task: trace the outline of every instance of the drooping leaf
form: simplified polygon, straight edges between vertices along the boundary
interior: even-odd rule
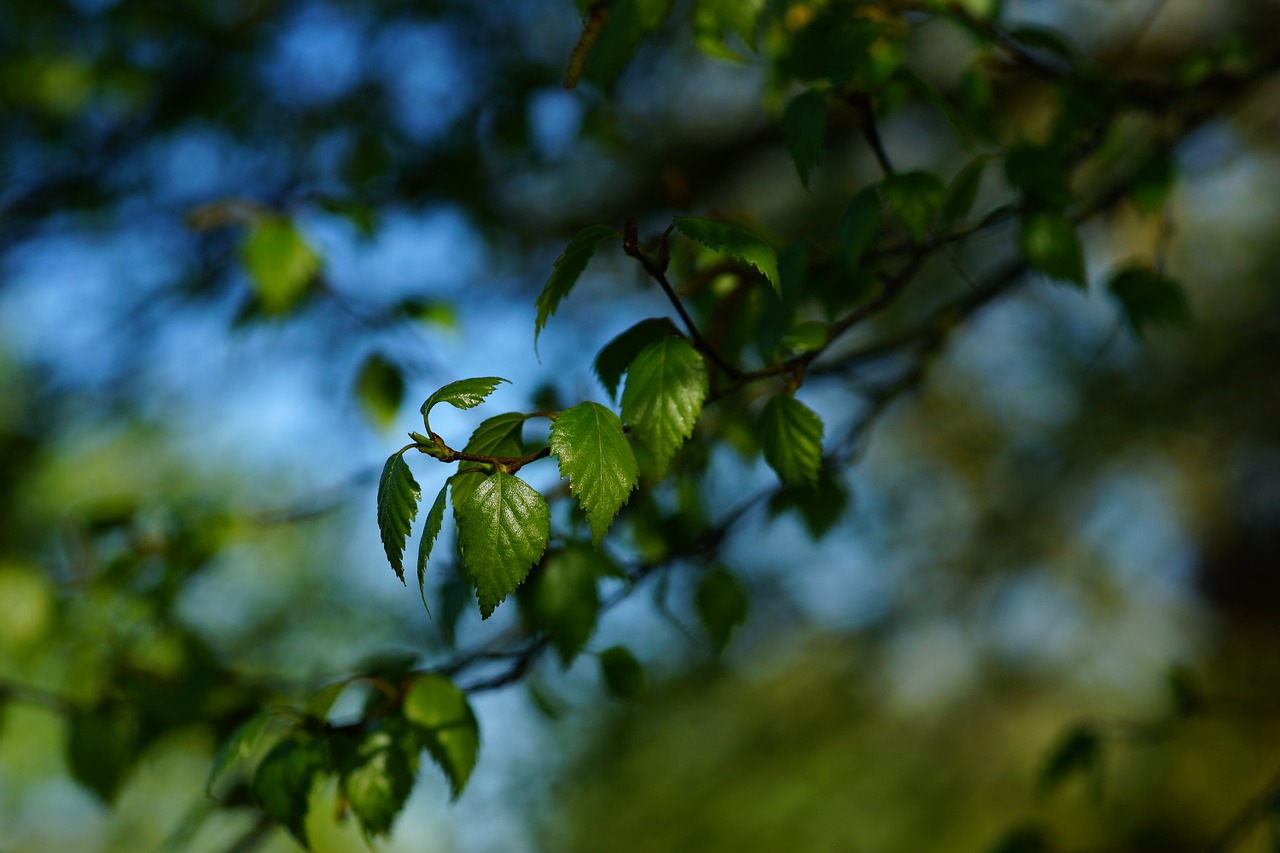
[[[561,478],[569,477],[571,491],[578,499],[591,527],[593,543],[598,547],[614,518],[638,483],[637,463],[618,416],[600,404],[588,401],[562,411],[550,429],[550,447],[558,461]]]
[[[342,790],[348,804],[367,836],[385,836],[410,795],[415,780],[417,761],[417,743],[407,744],[385,725],[369,731],[357,747],[351,766],[343,775],[341,781]]]
[[[841,222],[840,237],[842,259],[849,269],[856,269],[865,253],[875,242],[882,220],[882,207],[880,195],[874,187],[869,187],[856,194],[847,207]]]
[[[922,170],[889,175],[881,184],[881,192],[886,204],[893,209],[915,242],[923,241],[932,222],[942,209],[947,197],[946,188],[937,175]]]
[[[388,560],[399,578],[404,582],[403,553],[412,522],[415,518],[420,497],[420,488],[403,456],[403,452],[397,452],[387,460],[380,479],[377,497],[377,512],[380,534]]]
[[[564,666],[568,667],[590,639],[597,622],[600,603],[597,581],[602,577],[615,573],[618,569],[606,555],[581,544],[574,543],[549,555],[520,599],[522,609],[537,628],[545,635],[557,652]]]
[[[599,658],[602,678],[610,693],[618,698],[626,700],[633,699],[643,692],[645,682],[643,669],[637,659],[625,646],[616,645],[602,651]]]
[[[1101,738],[1096,729],[1088,725],[1079,725],[1070,730],[1059,742],[1049,756],[1040,775],[1039,787],[1042,794],[1051,793],[1073,775],[1082,775],[1097,771],[1101,757]]]
[[[510,381],[499,377],[479,377],[455,381],[444,386],[431,395],[422,405],[421,410],[424,420],[424,427],[429,435],[431,432],[428,420],[430,411],[437,403],[447,403],[458,409],[469,409],[479,405],[496,390],[498,385]]]
[[[622,398],[622,415],[651,455],[658,479],[664,474],[672,456],[692,433],[702,409],[709,385],[705,365],[701,356],[689,343],[680,338],[670,337],[651,343],[631,362]]]
[[[133,720],[117,714],[106,707],[75,712],[68,718],[65,748],[67,764],[74,779],[109,805],[114,801],[136,759],[137,730]]]
[[[426,566],[436,539],[443,525],[446,502],[450,482],[448,479],[440,490],[428,513],[424,530],[420,542],[417,564],[417,572],[421,598],[429,616],[430,608],[426,601],[425,588]]]
[[[617,395],[617,390],[623,376],[636,356],[649,344],[664,338],[679,335],[678,330],[668,318],[651,318],[639,322],[616,337],[601,349],[594,363],[595,373],[613,400]]]
[[[476,428],[464,449],[468,453],[476,455],[514,458],[521,457],[524,453],[522,433],[526,417],[523,413],[512,412],[500,414],[485,420]],[[483,475],[467,472],[452,479],[452,498],[455,514],[459,505],[465,502],[483,480]]]
[[[782,117],[782,128],[783,136],[802,183],[807,188],[810,174],[818,160],[823,148],[827,121],[826,98],[824,93],[815,89],[809,89],[789,101]]]
[[[1148,327],[1161,325],[1178,326],[1190,323],[1191,311],[1185,290],[1178,282],[1144,265],[1130,265],[1115,273],[1108,284],[1108,291],[1119,305],[1130,328],[1137,337],[1142,337]]]
[[[390,425],[399,409],[405,389],[403,377],[398,366],[381,354],[373,354],[366,359],[359,372],[356,382],[356,394],[365,413],[374,424],[384,429]]]
[[[817,481],[822,458],[823,425],[819,416],[802,403],[788,395],[780,394],[770,399],[763,408],[759,422],[761,442],[766,461],[775,471],[782,482],[789,485],[813,484]]]
[[[567,297],[586,267],[597,248],[603,241],[620,235],[617,230],[603,225],[587,226],[578,232],[555,262],[553,272],[536,301],[537,313],[535,332],[535,347],[539,335],[549,319],[556,311],[561,301]]]
[[[960,221],[969,214],[976,200],[987,161],[983,157],[974,160],[960,170],[947,188],[947,197],[940,215],[940,221],[943,226],[948,226]]]
[[[1019,248],[1022,255],[1031,266],[1048,278],[1076,285],[1082,288],[1086,286],[1086,276],[1083,248],[1075,228],[1069,220],[1056,214],[1036,212],[1026,214],[1022,219],[1019,232]]]
[[[734,630],[745,621],[748,603],[746,592],[741,582],[733,573],[721,566],[716,566],[704,573],[699,580],[695,593],[695,606],[704,629],[716,652],[723,652]]]
[[[499,472],[483,479],[463,503],[455,503],[459,542],[465,569],[475,585],[483,618],[488,618],[496,607],[524,580],[533,564],[542,557],[549,533],[550,516],[546,502],[538,492],[516,476]]]
[[[241,257],[253,285],[257,300],[264,313],[271,315],[285,314],[299,302],[321,267],[321,259],[305,240],[289,218],[278,216],[264,216],[256,221],[249,229],[241,246]]]
[[[464,692],[442,675],[426,674],[415,678],[406,694],[403,707],[403,716],[415,726],[419,741],[448,778],[454,799],[462,793],[476,763],[480,744],[478,724]]]
[[[328,767],[328,753],[324,741],[292,737],[279,743],[263,760],[259,766],[252,785],[253,793],[265,813],[278,823],[284,826],[304,848],[309,849],[305,826],[311,791],[318,778]]]
[[[848,503],[848,492],[842,481],[825,467],[820,470],[816,485],[787,486],[775,493],[769,502],[768,511],[772,517],[786,511],[793,511],[798,513],[813,540],[818,540],[834,527],[841,517]]]
[[[220,746],[218,750],[206,781],[206,793],[210,798],[214,797],[215,786],[225,775],[252,755],[266,728],[271,716],[264,712],[259,712],[251,717],[230,733]]]
[[[781,287],[777,266],[777,257],[773,248],[758,237],[742,229],[724,222],[696,217],[676,217],[672,222],[681,233],[709,248],[751,265],[763,274],[780,297]]]

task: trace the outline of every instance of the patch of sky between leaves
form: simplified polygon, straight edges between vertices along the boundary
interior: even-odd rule
[[[359,82],[364,62],[364,46],[359,25],[352,15],[328,4],[311,4],[302,8],[287,24],[263,70],[268,85],[282,102],[305,106],[322,105],[341,97]]]
[[[378,57],[377,71],[387,89],[393,109],[394,120],[407,135],[419,142],[429,142],[441,138],[455,120],[467,110],[478,94],[481,72],[467,46],[454,28],[444,24],[421,24],[400,22],[389,25],[378,38],[372,50],[373,55]]]

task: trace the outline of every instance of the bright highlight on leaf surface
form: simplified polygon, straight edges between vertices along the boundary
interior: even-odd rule
[[[457,798],[464,789],[478,758],[480,741],[477,721],[464,693],[444,676],[428,674],[415,678],[406,694],[403,706],[403,716],[414,726],[419,740],[449,780],[453,798]]]
[[[550,431],[551,452],[558,458],[561,477],[569,477],[571,492],[578,498],[591,527],[593,544],[598,547],[614,518],[638,483],[637,463],[618,416],[598,403],[585,402],[560,413]]]
[[[533,564],[540,559],[545,549],[549,533],[550,517],[547,505],[538,492],[513,474],[496,473],[483,479],[465,500],[454,504],[464,568],[475,584],[482,617],[487,619],[497,606],[524,580]]]
[[[1020,252],[1031,266],[1048,278],[1076,285],[1082,288],[1086,286],[1086,272],[1082,245],[1074,226],[1065,217],[1047,213],[1030,213],[1023,217],[1018,238]]]
[[[404,582],[403,553],[412,522],[416,517],[418,502],[420,498],[420,486],[415,480],[402,453],[396,453],[387,460],[380,479],[377,498],[377,516],[383,546],[389,561],[399,578]]]
[[[655,475],[660,479],[665,472],[672,456],[692,433],[702,409],[709,385],[706,369],[701,355],[684,339],[671,337],[650,344],[631,362],[622,399],[622,414],[649,453],[655,465]]]
[[[782,128],[783,136],[802,183],[807,188],[810,174],[817,163],[823,147],[827,123],[826,99],[823,93],[815,89],[809,89],[792,99],[785,109],[782,118]]]
[[[766,460],[784,484],[793,485],[816,483],[821,465],[823,425],[819,416],[799,401],[787,395],[778,395],[768,400],[761,413],[759,422],[762,447]]]
[[[549,319],[556,311],[561,301],[567,297],[586,267],[597,248],[604,240],[621,235],[616,229],[601,225],[594,225],[583,229],[576,234],[554,264],[554,270],[536,301],[537,313],[535,332],[535,347],[539,335]]]
[[[751,265],[764,275],[777,294],[781,297],[781,287],[776,254],[773,248],[758,237],[742,229],[724,222],[694,217],[676,217],[672,222],[682,234],[709,248]]]
[[[278,216],[268,216],[260,219],[251,226],[241,247],[242,260],[249,274],[259,303],[266,314],[277,315],[286,313],[300,301],[312,280],[321,268],[321,259],[303,238],[290,219]]]
[[[438,403],[447,403],[459,409],[470,409],[480,404],[495,391],[498,384],[510,382],[500,377],[478,377],[456,381],[446,385],[435,392],[423,403],[421,410],[424,420],[424,425],[429,435],[431,431],[428,420],[430,410]]]

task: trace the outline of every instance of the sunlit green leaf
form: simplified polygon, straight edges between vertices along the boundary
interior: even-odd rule
[[[262,736],[270,719],[267,713],[259,711],[231,732],[219,747],[206,782],[206,793],[213,798],[215,786],[225,775],[252,755]]]
[[[639,662],[626,646],[616,645],[602,651],[599,658],[602,677],[607,688],[616,697],[622,699],[633,699],[643,692],[645,684],[644,673]]]
[[[773,248],[758,237],[740,228],[721,221],[691,217],[676,217],[672,222],[682,234],[714,250],[751,265],[762,273],[780,296],[781,286],[777,266],[777,257]]]
[[[1048,278],[1073,284],[1082,287],[1086,286],[1085,264],[1082,245],[1074,225],[1064,217],[1048,213],[1029,213],[1022,218],[1018,239],[1021,254],[1032,267]]]
[[[476,428],[464,449],[468,453],[475,455],[512,458],[521,457],[524,453],[522,433],[526,417],[523,413],[509,412],[486,419]],[[483,480],[483,476],[473,473],[465,473],[452,479],[452,500],[456,515],[458,506],[465,502]],[[459,468],[465,468],[470,463],[463,463]]]
[[[454,504],[464,567],[476,587],[482,617],[488,618],[496,607],[524,580],[533,564],[542,557],[549,533],[550,516],[546,502],[538,492],[513,474],[496,473],[482,480],[464,502]]]
[[[450,481],[447,480],[440,490],[428,513],[424,530],[420,542],[417,564],[417,572],[421,598],[429,616],[430,608],[426,600],[425,589],[426,567],[436,539],[443,525],[446,502]]]
[[[556,311],[561,301],[568,296],[598,247],[603,241],[621,235],[614,229],[600,224],[581,229],[573,238],[554,264],[554,270],[536,301],[537,315],[535,330],[535,346],[539,335],[549,319]]]
[[[415,677],[406,694],[403,706],[403,717],[415,726],[419,741],[448,778],[454,799],[462,793],[476,763],[480,744],[478,724],[465,694],[443,675],[426,674]]]
[[[241,246],[241,257],[252,282],[258,302],[267,315],[285,314],[299,302],[321,267],[321,259],[304,239],[289,218],[277,216],[265,216],[256,221],[249,229]]]
[[[933,221],[942,209],[947,197],[946,187],[936,175],[922,170],[889,175],[882,183],[881,190],[885,203],[894,210],[912,238],[917,242],[923,241]]]
[[[377,498],[377,516],[383,546],[389,561],[399,578],[404,582],[403,553],[412,522],[416,517],[420,488],[400,451],[387,460],[380,479]]]
[[[600,404],[588,401],[563,411],[552,425],[550,433],[551,450],[558,460],[561,477],[569,477],[571,491],[578,499],[588,519],[594,545],[599,545],[617,513],[637,485],[638,472],[635,458],[618,416]]]
[[[639,322],[616,337],[601,349],[594,363],[595,373],[611,397],[615,398],[623,376],[636,356],[651,343],[670,336],[678,336],[679,332],[668,318],[651,318]]]
[[[1130,265],[1115,273],[1108,284],[1108,291],[1119,304],[1131,330],[1139,337],[1151,326],[1165,325],[1176,326],[1190,323],[1191,311],[1185,290],[1178,282],[1144,265]]]
[[[646,347],[631,363],[622,398],[622,415],[651,454],[658,478],[664,474],[672,456],[692,433],[702,409],[703,402],[708,392],[708,377],[702,356],[681,338],[670,337],[655,342]]]
[[[415,779],[417,760],[416,744],[408,745],[386,728],[375,728],[367,733],[356,749],[352,765],[343,775],[341,781],[342,790],[348,804],[368,836],[385,836],[411,793]]]
[[[740,580],[723,566],[716,566],[703,573],[696,588],[694,602],[701,622],[714,649],[719,653],[726,647],[734,630],[745,621],[748,603],[746,592]]]
[[[807,188],[810,174],[818,160],[823,148],[827,121],[826,98],[824,93],[815,89],[809,89],[793,98],[787,106],[782,117],[782,128],[784,139],[803,185]]]
[[[373,354],[366,359],[359,372],[356,383],[356,394],[366,414],[375,424],[384,429],[390,425],[399,409],[405,389],[404,381],[398,366],[381,354]]]
[[[455,381],[444,386],[431,395],[422,405],[421,409],[427,434],[431,433],[428,420],[430,411],[436,404],[447,403],[459,409],[469,409],[479,405],[496,390],[498,385],[510,381],[499,377],[479,377]]]
[[[265,757],[259,766],[252,785],[253,793],[265,813],[286,828],[304,848],[309,848],[305,825],[311,790],[321,774],[328,769],[328,753],[323,741],[293,737],[281,742]]]
[[[766,460],[784,484],[812,484],[817,480],[822,458],[823,425],[819,416],[803,404],[789,395],[780,394],[771,398],[764,407],[760,416],[761,444]]]
[[[606,555],[582,544],[575,543],[548,555],[542,567],[531,581],[527,593],[522,593],[521,605],[528,617],[547,638],[558,654],[564,667],[570,665],[591,637],[596,625],[600,603],[597,583],[601,577],[614,574],[618,569]]]

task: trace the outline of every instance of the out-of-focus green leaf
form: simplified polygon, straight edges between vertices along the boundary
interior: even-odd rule
[[[969,214],[975,202],[981,183],[986,163],[985,158],[978,158],[966,165],[953,179],[947,189],[947,197],[940,214],[940,221],[943,226],[948,226],[961,220]]]
[[[571,491],[578,499],[591,527],[593,543],[598,547],[614,518],[638,483],[637,463],[618,416],[600,404],[588,401],[563,411],[553,423],[550,433],[550,447],[558,461],[561,478],[569,477]]]
[[[658,27],[665,19],[672,5],[671,0],[610,0],[607,5],[607,17],[599,34],[586,57],[582,77],[606,91],[610,90],[631,59],[644,37]]]
[[[606,555],[584,545],[575,543],[548,555],[537,575],[531,580],[529,592],[521,598],[522,608],[552,644],[565,667],[570,665],[589,640],[596,626],[600,605],[598,582],[601,577],[615,573],[618,569]]]
[[[1087,285],[1083,248],[1074,225],[1064,217],[1053,213],[1027,213],[1022,219],[1018,238],[1020,253],[1032,267],[1050,279],[1066,282],[1083,288]]]
[[[698,46],[709,55],[719,59],[737,60],[742,58],[726,43],[729,33],[737,35],[748,49],[753,51],[757,50],[757,34],[758,20],[764,5],[763,0],[698,0],[693,12],[693,26]]]
[[[304,848],[309,849],[305,826],[311,791],[319,776],[329,768],[328,752],[323,741],[292,737],[279,743],[263,760],[259,766],[252,785],[253,793],[265,813],[278,823],[284,826]]]
[[[385,429],[392,423],[402,401],[405,389],[404,380],[398,367],[383,355],[375,353],[366,359],[359,372],[356,382],[356,394],[366,414],[374,424]]]
[[[387,460],[380,479],[377,497],[377,512],[379,528],[384,549],[391,565],[400,579],[404,582],[403,553],[412,522],[416,517],[417,509],[421,494],[419,486],[401,452],[397,452]]]
[[[826,324],[816,321],[805,321],[793,325],[782,335],[780,343],[787,350],[798,353],[803,352],[810,352],[821,349],[828,343],[828,330]]]
[[[651,318],[639,322],[616,337],[601,349],[594,363],[594,368],[597,376],[611,397],[616,399],[618,386],[631,363],[640,352],[651,343],[672,336],[679,336],[679,332],[668,318]]]
[[[1023,193],[1029,203],[1039,210],[1058,212],[1064,210],[1070,201],[1070,174],[1067,158],[1057,147],[1024,145],[1010,151],[1004,161],[1005,178],[1011,186]]]
[[[498,385],[510,381],[499,377],[479,377],[455,381],[444,386],[431,395],[422,405],[421,409],[427,434],[431,433],[428,420],[430,410],[438,403],[446,403],[463,410],[472,408],[480,404],[495,391]]]
[[[414,726],[419,741],[446,775],[455,799],[462,793],[476,763],[480,744],[478,724],[465,694],[443,675],[426,674],[415,677],[406,694],[403,706],[403,716]]]
[[[821,465],[823,425],[819,416],[802,403],[788,395],[780,394],[770,399],[762,410],[759,423],[762,448],[767,462],[775,471],[782,482],[791,485],[816,483]]]
[[[1177,176],[1175,161],[1169,152],[1163,150],[1155,153],[1144,162],[1131,179],[1131,199],[1139,211],[1146,214],[1153,214],[1163,207],[1173,189]]]
[[[229,772],[252,755],[266,728],[271,716],[264,712],[259,712],[251,717],[231,732],[219,747],[206,782],[206,794],[213,798],[216,784]]]
[[[1088,725],[1079,725],[1070,730],[1059,742],[1049,756],[1040,774],[1039,787],[1043,794],[1051,793],[1072,776],[1089,774],[1098,770],[1102,752],[1102,740],[1096,729]]]
[[[610,238],[620,236],[618,231],[607,226],[595,225],[580,230],[573,238],[554,264],[554,270],[536,301],[537,315],[535,330],[535,346],[539,335],[549,319],[556,311],[560,302],[567,297],[600,244]]]
[[[454,503],[464,567],[476,587],[482,618],[488,618],[496,607],[524,580],[533,564],[540,559],[545,549],[549,533],[550,517],[546,502],[538,492],[513,474],[495,473],[481,481],[463,504]]]
[[[612,695],[623,700],[634,699],[642,693],[645,685],[644,672],[638,660],[625,646],[616,645],[602,651],[599,658],[603,681]]]
[[[915,242],[923,241],[932,222],[942,209],[947,199],[946,187],[938,176],[924,171],[912,171],[889,176],[882,182],[881,192],[885,202],[897,215]]]
[[[786,511],[793,511],[798,513],[812,538],[818,540],[831,530],[840,519],[848,504],[848,492],[842,481],[825,467],[820,470],[816,484],[810,485],[788,486],[776,492],[770,500],[768,510],[772,517]]]
[[[709,387],[706,369],[700,354],[681,338],[669,337],[650,344],[631,363],[622,398],[622,415],[650,453],[658,479],[664,474],[671,458],[692,432],[700,414]]]
[[[356,749],[352,765],[342,776],[341,785],[345,798],[367,836],[386,836],[412,790],[417,766],[416,742],[411,747],[384,726],[368,731]]]
[[[254,223],[249,229],[241,246],[241,258],[253,284],[255,294],[263,312],[269,315],[281,315],[289,312],[302,298],[321,267],[321,259],[306,241],[289,218],[278,216],[265,216]]]
[[[75,712],[68,719],[65,747],[67,763],[73,778],[108,805],[114,801],[136,759],[136,727],[132,720],[119,715],[105,707]]]
[[[882,205],[879,193],[874,187],[869,187],[856,194],[847,207],[841,222],[840,235],[841,257],[849,269],[856,269],[865,253],[875,242],[882,220]]]
[[[719,653],[724,650],[734,630],[745,621],[748,604],[746,592],[741,582],[732,572],[720,565],[707,570],[700,578],[695,593],[694,601],[700,620],[715,651]]]
[[[395,313],[424,323],[429,323],[447,329],[456,329],[458,325],[457,312],[451,304],[440,300],[420,299],[415,298],[405,300],[395,307]]]
[[[777,257],[773,248],[758,237],[740,228],[721,221],[692,217],[676,217],[672,222],[682,234],[714,250],[751,265],[763,274],[780,297],[781,287],[777,266]]]
[[[1160,325],[1181,326],[1190,322],[1191,311],[1185,290],[1178,282],[1144,265],[1136,264],[1125,267],[1114,274],[1108,285],[1108,292],[1118,303],[1130,328],[1136,336],[1141,337],[1147,328]]]
[[[827,121],[826,98],[824,93],[815,89],[809,89],[793,98],[787,106],[782,117],[783,136],[803,186],[808,187],[809,177],[819,158],[823,148]]]

